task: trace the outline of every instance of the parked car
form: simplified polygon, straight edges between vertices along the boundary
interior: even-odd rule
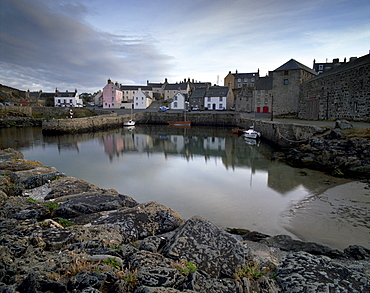
[[[159,111],[162,112],[166,111],[169,109],[165,106],[161,106],[160,108],[159,106]]]
[[[198,111],[201,109],[197,106],[193,107],[192,106],[192,111]]]
[[[219,107],[221,108],[216,108],[216,111],[224,111],[226,109],[223,107]]]

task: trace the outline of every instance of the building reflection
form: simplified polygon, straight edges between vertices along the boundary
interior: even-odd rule
[[[135,129],[119,129],[74,135],[43,136],[39,128],[32,127],[20,129],[0,129],[0,141],[2,149],[10,147],[21,150],[33,147],[37,145],[56,145],[60,153],[66,150],[80,152],[84,151],[81,146],[83,142],[94,141],[98,140],[103,145],[104,153],[108,156],[110,161],[116,160],[130,152],[151,154],[158,153],[163,153],[166,159],[172,156],[180,156],[190,161],[197,157],[203,157],[206,163],[211,159],[220,160],[226,169],[245,168],[250,178],[245,180],[253,181],[253,177],[258,171],[267,174],[267,186],[283,195],[301,186],[309,190],[315,190],[320,183],[314,183],[298,169],[291,168],[281,163],[275,163],[268,159],[272,156],[273,151],[267,144],[253,145],[247,144],[242,137],[233,136],[230,129],[202,127],[196,127],[189,129],[178,129],[165,126],[135,126]]]

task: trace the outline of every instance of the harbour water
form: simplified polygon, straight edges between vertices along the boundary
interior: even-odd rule
[[[236,227],[257,231],[271,235],[286,234],[300,240],[317,242],[335,248],[342,249],[355,243],[370,248],[370,224],[368,212],[370,207],[370,192],[365,183],[335,178],[316,171],[295,168],[270,160],[274,152],[272,148],[263,142],[256,144],[247,141],[242,137],[233,135],[230,128],[210,127],[175,128],[155,125],[139,125],[132,128],[125,128],[77,135],[43,136],[40,128],[16,128],[0,129],[0,148],[10,147],[22,151],[26,159],[41,161],[44,165],[53,166],[70,176],[85,180],[103,188],[113,188],[123,194],[129,195],[139,202],[156,201],[177,211],[186,219],[196,215],[204,217],[220,227]]]

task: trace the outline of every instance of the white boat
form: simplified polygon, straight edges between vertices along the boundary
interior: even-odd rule
[[[257,131],[254,130],[254,125],[253,125],[249,128],[251,129],[245,130],[243,131],[243,135],[245,138],[254,139],[259,139],[261,137],[261,133]]]
[[[134,122],[132,115],[133,117],[133,110],[131,106],[131,116],[130,120],[126,121],[124,121],[123,125],[126,126],[134,126],[135,124],[135,120]]]

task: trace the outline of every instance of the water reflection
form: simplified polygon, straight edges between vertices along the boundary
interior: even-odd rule
[[[325,233],[325,240],[314,231],[320,227],[310,227],[302,230],[302,225],[294,225],[295,218],[302,223],[302,215],[315,219],[321,216],[320,206],[313,211],[299,204],[308,198],[319,197],[326,189],[345,182],[314,171],[292,168],[283,164],[269,160],[273,155],[274,150],[266,144],[248,144],[242,137],[234,136],[229,128],[193,127],[189,129],[173,128],[155,125],[139,125],[134,128],[127,128],[75,135],[43,136],[40,128],[0,129],[0,148],[10,147],[22,151],[27,159],[40,161],[46,165],[53,166],[70,176],[85,180],[104,188],[113,188],[134,198],[139,202],[156,201],[177,210],[185,219],[198,214],[223,227],[239,227],[271,234],[287,234],[307,240],[319,242],[333,246],[338,244],[327,239],[330,233]],[[337,238],[342,238],[337,230],[332,230]],[[294,213],[286,212],[293,209]]]

